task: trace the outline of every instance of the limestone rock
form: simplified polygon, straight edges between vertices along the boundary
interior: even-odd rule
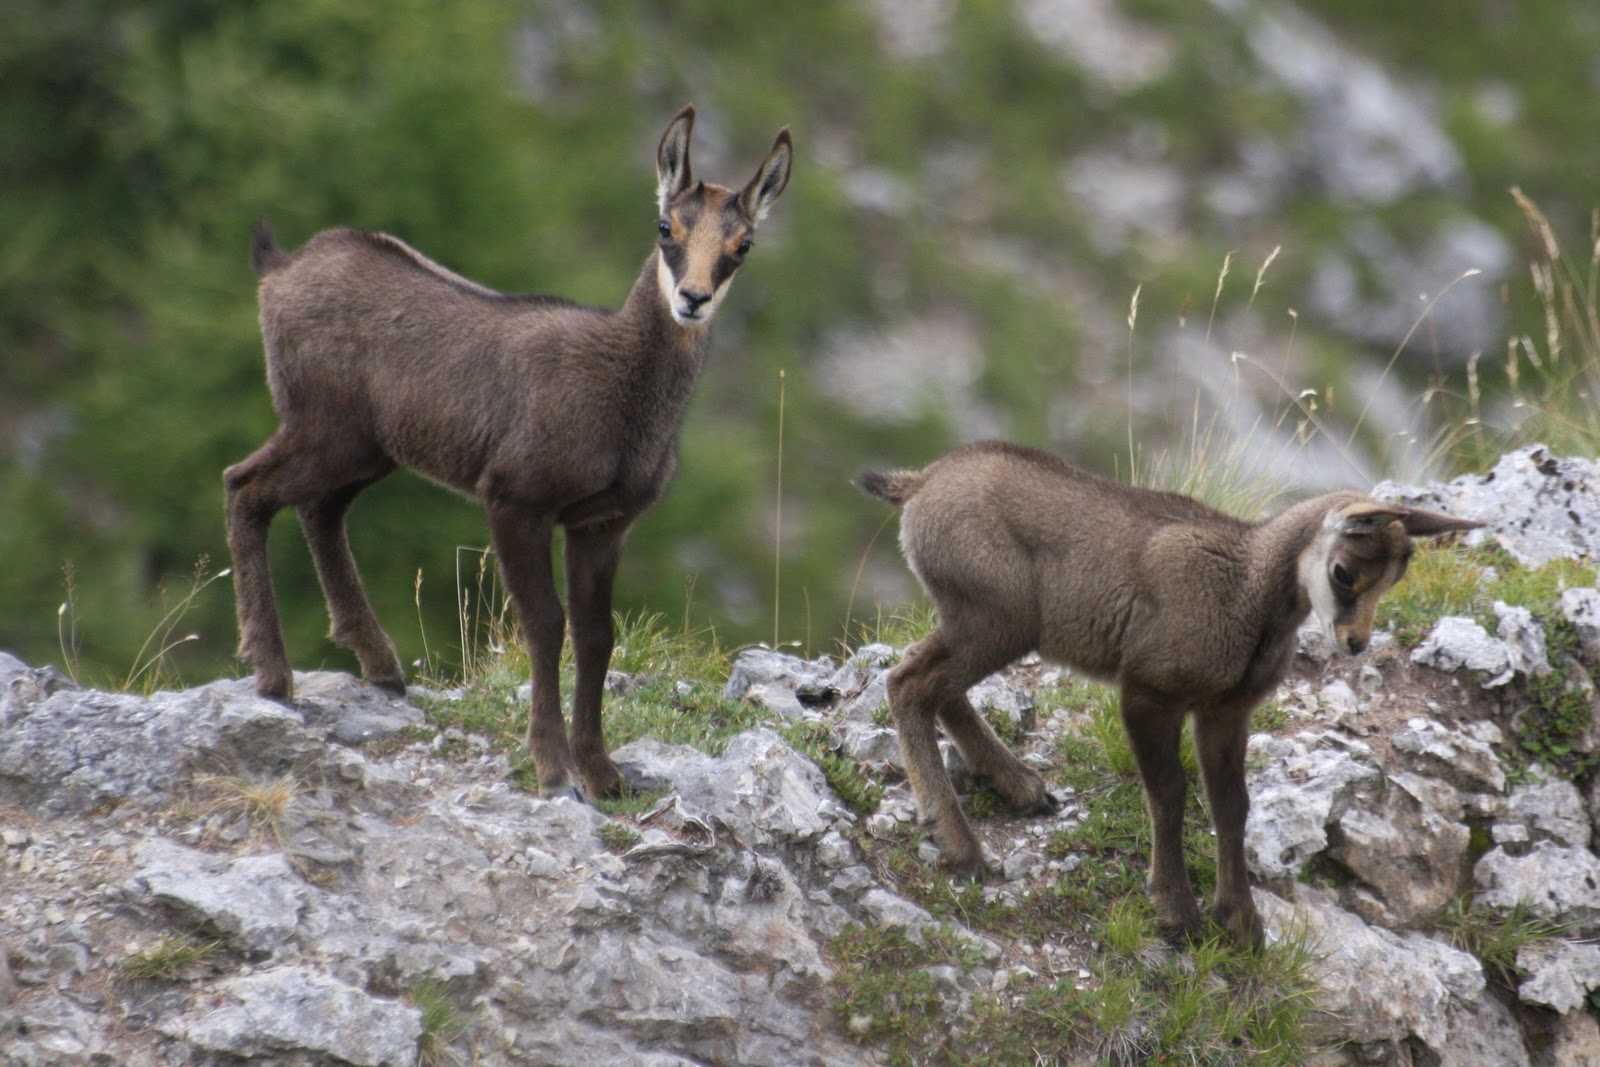
[[[1516,959],[1517,968],[1526,975],[1519,984],[1518,995],[1524,1002],[1541,1005],[1562,1013],[1569,1012],[1584,1006],[1590,991],[1600,988],[1600,946],[1591,942],[1574,942],[1563,939],[1530,943],[1518,951]]]
[[[1500,910],[1508,910],[1523,901],[1541,918],[1590,924],[1600,918],[1600,859],[1587,849],[1561,846],[1541,840],[1525,856],[1512,856],[1502,847],[1494,848],[1479,860],[1474,871],[1478,903]]]
[[[1470,545],[1494,541],[1525,566],[1537,567],[1559,558],[1600,558],[1600,459],[1554,457],[1543,445],[1531,445],[1503,455],[1488,474],[1463,475],[1446,484],[1418,487],[1382,483],[1371,492],[1376,499],[1394,500],[1488,523],[1487,528],[1467,533],[1463,540]]]
[[[1447,616],[1440,619],[1411,654],[1410,662],[1448,672],[1470,670],[1485,676],[1482,687],[1493,688],[1509,683],[1514,676],[1516,666],[1511,648],[1503,641],[1490,635],[1474,620],[1459,616]]]
[[[837,669],[831,660],[808,661],[792,655],[761,647],[744,649],[735,659],[723,692],[724,699],[735,700],[744,699],[758,686],[793,692],[804,686],[825,683]]]
[[[1421,771],[1437,774],[1467,789],[1501,792],[1505,785],[1505,773],[1489,741],[1430,719],[1414,716],[1390,738],[1393,748]],[[1480,731],[1498,741],[1498,729],[1492,733]]]
[[[411,1006],[371,996],[354,987],[305,967],[285,966],[222,981],[211,988],[209,997],[184,1017],[161,1027],[163,1031],[201,1048],[234,1056],[252,1057],[282,1053],[308,1053],[324,1055],[360,1067],[412,1067],[422,1030],[420,1012]],[[220,1005],[211,1006],[212,998],[220,998]]]
[[[140,868],[130,886],[135,896],[178,909],[187,919],[225,934],[249,953],[266,954],[287,942],[308,902],[309,891],[280,853],[232,858],[201,852],[158,838],[141,843],[134,853]]]
[[[1445,1047],[1451,1038],[1450,1012],[1470,1008],[1485,991],[1482,967],[1473,956],[1417,934],[1400,935],[1363,923],[1359,917],[1338,907],[1326,892],[1298,885],[1293,903],[1259,889],[1253,894],[1270,938],[1304,936],[1318,955],[1312,970],[1323,993],[1317,1002],[1332,1040],[1401,1042],[1413,1036],[1435,1050]]]
[[[1375,891],[1379,904],[1367,917],[1388,926],[1407,926],[1438,912],[1456,895],[1458,874],[1469,845],[1470,831],[1465,824],[1446,817],[1398,786],[1390,786],[1376,802],[1351,804],[1337,820],[1330,854]]]
[[[1600,589],[1586,587],[1562,590],[1560,610],[1568,622],[1572,624],[1578,636],[1581,657],[1590,668],[1600,668]]]
[[[687,746],[670,745],[651,739],[638,740],[614,752],[613,758],[628,774],[669,784],[687,807],[704,817],[719,819],[744,843],[756,846],[813,839],[828,831],[838,819],[850,819],[833,796],[816,764],[797,753],[771,729],[761,728],[734,737],[721,757],[709,757]]]
[[[1496,830],[1507,823],[1516,823],[1527,830],[1524,840],[1547,839],[1561,845],[1584,848],[1589,845],[1591,834],[1590,822],[1585,813],[1583,799],[1577,787],[1565,779],[1552,778],[1535,769],[1533,781],[1512,787]]]
[[[1247,766],[1260,767],[1246,774],[1251,803],[1245,836],[1246,854],[1250,869],[1256,876],[1267,880],[1293,877],[1310,857],[1328,846],[1328,826],[1342,816],[1352,798],[1363,789],[1375,790],[1383,780],[1367,744],[1330,732],[1284,738],[1262,734],[1251,737]]]

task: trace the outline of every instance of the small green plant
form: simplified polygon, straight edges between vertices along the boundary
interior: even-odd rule
[[[1519,902],[1508,911],[1500,912],[1473,905],[1469,896],[1463,895],[1451,903],[1439,918],[1438,925],[1455,947],[1476,956],[1492,974],[1508,985],[1514,985],[1517,973],[1516,956],[1522,948],[1534,942],[1563,936],[1569,929],[1564,924],[1538,917],[1525,902]]]
[[[188,937],[165,935],[151,947],[125,957],[118,966],[118,972],[123,978],[137,980],[175,981],[192,967],[212,957],[222,946],[221,940],[198,941]]]
[[[1442,546],[1424,543],[1418,546],[1402,580],[1386,594],[1379,604],[1376,620],[1379,626],[1390,629],[1401,644],[1408,647],[1415,646],[1441,616],[1474,613],[1483,595],[1483,567],[1472,556],[1452,546]]]
[[[449,1049],[450,1044],[464,1032],[466,1025],[443,983],[433,980],[424,980],[412,988],[406,997],[420,1013],[421,1031],[418,1048],[418,1067],[440,1067],[457,1061]]]
[[[862,815],[870,814],[876,810],[883,794],[883,788],[868,775],[857,762],[833,750],[828,728],[822,723],[798,722],[785,727],[782,732],[789,743],[816,763],[832,789],[851,810]]]
[[[630,825],[619,821],[608,821],[600,825],[598,833],[605,846],[613,852],[624,853],[639,843],[642,839],[637,829]]]

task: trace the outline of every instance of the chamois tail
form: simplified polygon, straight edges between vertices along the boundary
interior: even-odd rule
[[[921,471],[904,470],[887,472],[869,470],[862,473],[857,480],[856,486],[867,494],[885,501],[897,507],[903,506],[922,486],[925,477]]]
[[[262,277],[281,266],[287,261],[288,257],[276,244],[270,224],[264,216],[257,220],[253,226],[250,259],[252,268],[257,275]]]

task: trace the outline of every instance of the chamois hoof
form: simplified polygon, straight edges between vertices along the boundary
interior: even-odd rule
[[[988,870],[980,847],[975,853],[964,852],[953,854],[942,849],[938,864],[939,868],[953,881],[967,883],[981,884],[985,879]]]
[[[1264,928],[1253,904],[1243,907],[1230,903],[1217,903],[1210,911],[1211,920],[1224,930],[1232,943],[1238,948],[1250,951],[1259,951],[1265,944]]]
[[[602,756],[600,760],[586,761],[581,760],[579,773],[589,794],[596,797],[614,798],[624,795],[628,790],[622,774],[608,757]]]
[[[395,677],[371,678],[367,679],[369,684],[394,696],[402,698],[406,695],[406,683],[402,675]]]
[[[256,693],[264,698],[288,704],[293,702],[293,688],[292,671],[285,669],[279,670],[257,670],[255,684]]]
[[[1158,919],[1157,926],[1158,935],[1169,947],[1180,951],[1205,940],[1207,927],[1198,914],[1191,919],[1164,921]]]

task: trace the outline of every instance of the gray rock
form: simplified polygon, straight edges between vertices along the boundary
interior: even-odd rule
[[[1589,587],[1563,589],[1560,601],[1560,609],[1564,617],[1573,627],[1578,637],[1581,657],[1589,667],[1600,667],[1600,589]]]
[[[836,671],[836,665],[826,657],[816,661],[807,661],[795,656],[760,647],[742,650],[734,661],[723,693],[724,699],[735,700],[746,698],[754,686],[768,686],[793,691],[804,686],[825,683]]]
[[[233,858],[196,851],[159,837],[141,843],[135,850],[135,860],[140,866],[129,887],[133,897],[175,908],[187,921],[197,922],[225,935],[252,954],[269,954],[291,938],[311,893],[280,853]]]
[[[422,1030],[420,1012],[413,1007],[375,997],[309,968],[288,966],[224,980],[212,986],[207,997],[188,1015],[159,1027],[163,1032],[209,1051],[247,1057],[301,1053],[322,1054],[359,1067],[412,1067]]]
[[[1468,850],[1470,831],[1466,825],[1442,815],[1399,786],[1385,789],[1379,801],[1350,805],[1336,821],[1338,831],[1328,852],[1375,892],[1379,906],[1365,917],[1388,926],[1409,926],[1438,912],[1456,896],[1458,874]]]
[[[1527,607],[1511,606],[1497,600],[1492,606],[1497,618],[1497,636],[1507,646],[1512,669],[1526,675],[1541,676],[1550,672],[1545,634],[1542,626],[1536,621]]]
[[[1513,679],[1516,665],[1511,648],[1503,640],[1490,636],[1476,620],[1458,616],[1444,616],[1438,621],[1410,656],[1412,663],[1447,672],[1470,670],[1488,676],[1481,684],[1485,689],[1505,685]]]
[[[1163,76],[1171,66],[1177,50],[1175,41],[1165,32],[1147,23],[1129,18],[1113,0],[1023,0],[1016,13],[1021,23],[1037,42],[1062,54],[1093,80],[1114,91],[1131,91]]]
[[[1374,791],[1381,786],[1382,776],[1367,744],[1329,732],[1283,738],[1264,734],[1251,736],[1247,761],[1247,782],[1252,802],[1245,833],[1246,855],[1250,870],[1259,878],[1270,880],[1296,877],[1305,861],[1328,846],[1328,829],[1362,790]]]
[[[1451,1038],[1450,1011],[1471,1007],[1486,990],[1482,966],[1473,956],[1417,934],[1403,936],[1363,923],[1360,918],[1338,907],[1324,891],[1298,885],[1293,903],[1258,889],[1254,896],[1270,938],[1303,936],[1316,954],[1311,970],[1323,994],[1316,1001],[1330,1040],[1401,1042],[1413,1036],[1435,1050],[1445,1047]]]
[[[1590,992],[1600,988],[1600,946],[1590,942],[1553,940],[1530,943],[1517,951],[1516,966],[1525,976],[1518,985],[1518,996],[1524,1002],[1548,1007],[1560,1013],[1570,1012],[1583,1006]]]
[[[1565,779],[1551,778],[1536,767],[1531,770],[1533,781],[1513,787],[1506,801],[1501,823],[1495,825],[1497,833],[1505,822],[1513,822],[1526,830],[1525,839],[1551,840],[1557,844],[1585,848],[1589,845],[1591,834],[1590,822],[1585,813],[1582,795],[1574,784]]]
[[[1062,186],[1068,202],[1080,205],[1080,215],[1096,248],[1104,254],[1123,253],[1134,238],[1173,241],[1182,225],[1187,186],[1182,175],[1170,165],[1161,162],[1135,160],[1113,151],[1092,151],[1076,157],[1063,171]]]
[[[613,758],[630,778],[668,782],[688,808],[704,818],[717,819],[747,845],[760,846],[783,842],[791,843],[817,838],[846,816],[816,765],[796,752],[772,730],[763,728],[746,732],[733,739],[721,757],[709,757],[692,748],[645,739],[631,743],[613,753]]]
[[[1463,475],[1446,484],[1416,487],[1384,482],[1371,491],[1374,497],[1429,508],[1487,523],[1487,528],[1466,533],[1464,542],[1471,545],[1493,540],[1525,566],[1537,567],[1558,558],[1600,558],[1600,460],[1554,457],[1542,445],[1532,445],[1503,455],[1487,475]]]
[[[1460,158],[1427,105],[1419,97],[1395,84],[1379,65],[1350,51],[1320,23],[1290,7],[1262,8],[1247,30],[1251,51],[1267,73],[1300,99],[1305,112],[1299,149],[1304,163],[1336,197],[1367,203],[1388,203],[1419,188],[1454,186],[1463,172]]]
[[[889,765],[904,773],[904,764],[895,729],[848,723],[840,731],[842,752],[851,759],[864,764],[880,763]]]
[[[1600,1023],[1590,1012],[1572,1012],[1557,1017],[1551,1029],[1550,1042],[1545,1053],[1546,1059],[1541,1062],[1541,1067],[1600,1067]]]
[[[1466,1003],[1452,1003],[1446,1011],[1447,1035],[1436,1050],[1441,1064],[1481,1065],[1497,1067],[1532,1067],[1529,1052],[1521,1034],[1515,1014],[1490,991],[1486,990]]]
[[[1391,736],[1392,748],[1420,771],[1434,773],[1466,789],[1499,792],[1505,787],[1505,773],[1490,743],[1430,719],[1415,716]]]
[[[1586,923],[1600,919],[1600,859],[1586,849],[1560,846],[1541,840],[1526,855],[1512,856],[1502,847],[1494,848],[1479,860],[1473,873],[1478,889],[1476,899],[1479,904],[1500,910],[1509,910],[1522,901],[1537,915],[1548,919]]]

